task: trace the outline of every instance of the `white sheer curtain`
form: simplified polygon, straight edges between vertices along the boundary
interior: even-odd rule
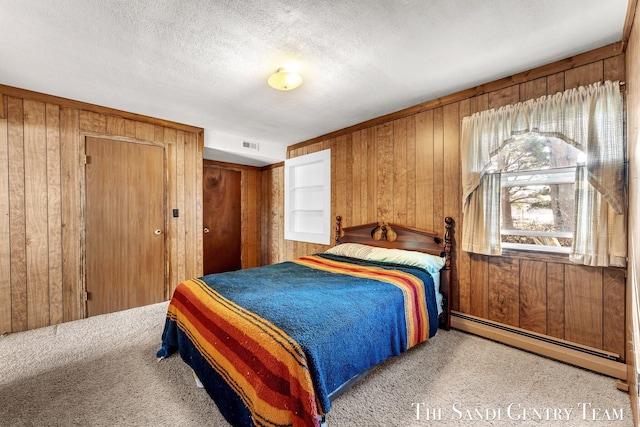
[[[480,189],[483,177],[487,172],[492,156],[517,135],[532,132],[561,139],[581,150],[587,154],[586,174],[588,182],[609,206],[614,214],[623,216],[617,223],[624,224],[625,204],[625,183],[622,98],[619,83],[607,81],[569,90],[553,95],[478,113],[463,119],[461,148],[462,164],[463,208],[464,219],[462,248],[466,251],[492,255],[501,254],[499,227],[499,221],[486,221],[481,219],[488,206],[496,204],[499,213],[500,191],[490,193],[485,189]],[[573,248],[572,260],[592,265],[592,255],[597,252],[597,248],[584,246],[580,249]],[[596,234],[600,232],[598,222],[590,223],[590,231],[576,227],[576,232]],[[610,241],[621,238],[618,227],[608,228]],[[486,243],[480,244],[477,238],[470,238],[475,233],[484,235]],[[582,217],[587,213],[581,210],[584,203],[578,203],[576,215]],[[471,201],[476,198],[487,196],[489,200]],[[583,234],[574,238],[574,244],[582,238]],[[484,224],[486,228],[468,229]],[[617,250],[611,251],[615,258],[619,256]],[[607,257],[600,256],[598,262]]]
[[[500,197],[501,177],[500,173],[490,173],[482,175],[481,184],[469,197],[468,210],[473,214],[465,215],[463,229],[463,250],[475,253],[481,253],[491,255],[498,255],[501,253],[500,240]],[[485,232],[478,232],[478,230],[485,230]]]
[[[611,206],[597,190],[589,183],[587,170],[586,166],[579,166],[576,171],[575,220],[575,229],[570,259],[576,263],[593,266],[625,266],[627,242],[625,216],[617,214]]]

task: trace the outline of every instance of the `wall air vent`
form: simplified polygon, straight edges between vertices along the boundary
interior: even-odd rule
[[[255,142],[243,141],[242,143],[242,147],[246,149],[257,151],[259,151],[259,144]]]

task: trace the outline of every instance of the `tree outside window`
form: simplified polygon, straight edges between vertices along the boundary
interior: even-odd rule
[[[558,138],[531,132],[515,136],[492,157],[491,172],[501,172],[501,241],[504,247],[561,252],[568,252],[571,246],[575,219],[574,214],[575,174],[576,165],[585,159],[584,154],[573,146]]]

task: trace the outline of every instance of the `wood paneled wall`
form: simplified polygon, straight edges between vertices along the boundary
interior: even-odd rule
[[[444,216],[450,216],[457,220],[457,235],[461,234],[461,193],[460,126],[462,118],[475,112],[519,102],[604,80],[624,80],[625,60],[619,43],[429,102],[289,147],[289,158],[328,148],[332,148],[332,215],[341,215],[345,226],[378,221],[388,221],[419,228],[444,232]],[[624,356],[624,271],[617,269],[589,268],[570,265],[558,257],[539,257],[513,252],[500,257],[470,255],[457,247],[456,252],[452,307],[458,311],[615,353]],[[263,264],[271,263],[326,249],[325,246],[283,240],[283,171],[281,167],[263,171]]]
[[[284,167],[282,163],[276,165],[263,168],[261,174],[261,265],[269,265],[282,261],[292,259],[292,253],[285,254],[284,227]],[[292,243],[288,241],[286,247],[292,250]]]
[[[180,280],[202,274],[201,195],[203,138],[201,129],[0,85],[0,256],[0,334],[21,331],[85,317],[82,240],[84,230],[82,187],[84,167],[81,161],[84,150],[84,135],[102,136],[164,143],[167,148],[168,193],[167,197],[167,255],[168,297]],[[170,211],[174,208],[180,209],[180,218],[173,218]]]
[[[627,79],[627,134],[629,190],[629,209],[628,226],[629,258],[627,300],[627,326],[628,346],[627,353],[628,373],[627,378],[629,385],[632,407],[636,424],[640,425],[640,397],[638,393],[638,384],[640,369],[640,221],[640,19],[636,0],[630,2],[626,23],[629,27],[623,36],[628,36],[628,43],[626,51]]]
[[[262,181],[261,168],[208,160],[203,160],[205,166],[215,167],[237,171],[241,172],[241,247],[242,269],[256,267],[261,265],[261,201]]]

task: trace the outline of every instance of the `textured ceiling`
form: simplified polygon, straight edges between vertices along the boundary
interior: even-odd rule
[[[256,157],[259,165],[283,160],[287,146],[388,113],[621,40],[628,0],[354,0],[350,1],[284,0],[0,0],[0,83],[205,128],[205,142],[213,156],[221,151]],[[297,62],[305,79],[301,87],[291,92],[275,91],[266,85],[267,76],[291,60]],[[242,150],[242,140],[260,143],[257,156]]]

